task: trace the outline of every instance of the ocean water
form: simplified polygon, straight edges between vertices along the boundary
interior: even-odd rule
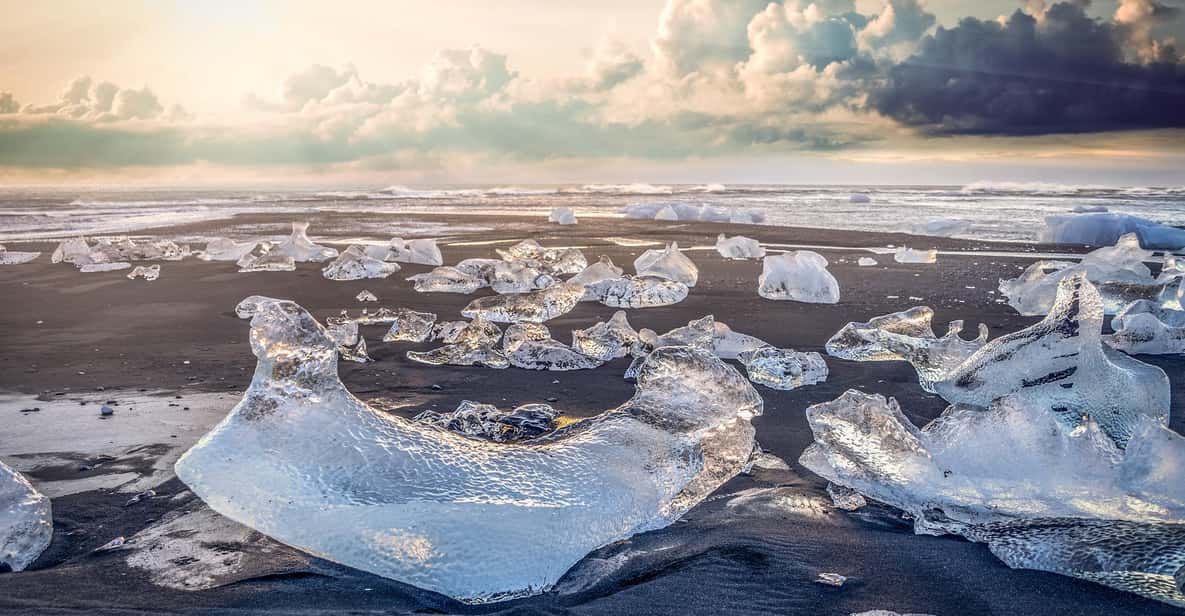
[[[1185,226],[1185,187],[1117,187],[979,183],[966,186],[844,186],[702,185],[612,185],[391,187],[206,189],[180,188],[89,189],[69,188],[0,188],[0,242],[92,235],[135,234],[140,230],[209,221],[228,220],[238,214],[340,212],[399,214],[494,214],[544,218],[553,207],[573,207],[579,218],[623,217],[626,206],[650,203],[676,203],[760,211],[766,225],[812,227],[853,230],[897,231],[999,241],[1035,241],[1043,230],[1045,216],[1068,213],[1078,208],[1130,214],[1169,224]],[[421,235],[439,230],[427,226]]]

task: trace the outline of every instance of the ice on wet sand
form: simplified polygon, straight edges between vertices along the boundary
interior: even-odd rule
[[[408,309],[399,309],[396,314],[389,330],[381,339],[385,342],[405,341],[410,342],[422,342],[428,339],[438,316],[434,313],[420,312]]]
[[[243,273],[269,271],[294,271],[296,260],[289,254],[283,254],[275,251],[271,242],[262,242],[249,252],[240,257],[236,264],[239,268],[239,272]]]
[[[767,256],[763,260],[763,270],[758,279],[758,292],[761,297],[774,300],[788,300],[809,303],[820,303],[833,304],[839,302],[840,294],[838,282],[827,269],[828,260],[816,252],[803,250]]]
[[[603,362],[596,358],[585,355],[553,339],[547,327],[536,323],[516,323],[508,327],[503,338],[503,351],[512,366],[523,369],[561,371],[592,369],[600,366]]]
[[[652,249],[644,252],[633,262],[637,276],[648,276],[662,278],[682,283],[689,287],[694,287],[698,279],[698,267],[685,255],[679,249],[677,243],[672,242],[663,250]]]
[[[1167,249],[1172,250],[1185,248],[1185,230],[1180,229],[1143,218],[1120,213],[1081,213],[1045,217],[1046,226],[1039,241],[1053,243],[1067,243],[1103,246],[1114,243],[1123,235],[1131,234],[1138,238],[1139,242],[1143,247],[1151,249]]]
[[[307,312],[291,302],[255,302],[250,341],[259,362],[251,387],[229,416],[176,463],[177,476],[216,511],[281,541],[353,567],[466,600],[483,601],[544,591],[589,551],[640,532],[667,526],[744,468],[755,446],[750,419],[762,411],[762,400],[743,376],[706,352],[687,348],[659,349],[648,358],[639,375],[636,395],[625,405],[520,444],[469,438],[371,409],[349,393],[336,376],[336,344]]]
[[[49,545],[53,534],[53,527],[50,500],[35,489],[25,477],[0,461],[0,565],[4,565],[13,571],[22,571],[36,560]]]
[[[418,292],[435,293],[439,292],[467,294],[472,293],[478,289],[486,286],[486,282],[478,277],[451,266],[441,266],[433,269],[432,271],[411,276],[406,279],[413,283],[413,288]]]
[[[600,322],[586,329],[573,330],[572,335],[573,341],[572,346],[576,351],[593,358],[603,361],[624,357],[629,354],[631,347],[638,342],[638,334],[629,323],[625,311],[617,311],[609,320]]]
[[[228,238],[214,238],[207,242],[205,250],[197,253],[199,259],[207,261],[238,261],[257,247],[258,242],[253,240],[238,242]]]
[[[334,248],[318,245],[311,241],[307,234],[309,223],[305,222],[292,222],[292,234],[283,241],[275,245],[271,250],[271,254],[290,257],[296,262],[323,262],[333,259],[338,256],[338,251]]]
[[[160,275],[161,268],[159,264],[154,264],[150,266],[136,266],[126,277],[129,279],[134,279],[141,278],[146,281],[154,281],[158,279]]]
[[[409,351],[406,355],[410,360],[431,365],[480,366],[499,369],[508,368],[509,362],[505,355],[495,347],[503,332],[496,325],[478,317],[467,323],[446,323],[433,330],[435,337],[447,342],[444,346],[425,352]]]
[[[572,209],[567,207],[558,207],[552,209],[549,215],[549,222],[556,223],[562,225],[573,225],[577,224],[577,219]]]
[[[815,352],[798,352],[791,349],[781,349],[770,346],[740,353],[739,358],[746,369],[751,381],[777,390],[789,390],[804,386],[817,384],[825,381],[828,375],[827,365],[820,354]]]
[[[367,255],[365,247],[358,245],[352,245],[344,251],[331,263],[322,269],[322,274],[326,279],[343,281],[378,278],[386,278],[400,269],[398,264],[384,261]]]
[[[0,265],[16,265],[28,263],[40,257],[41,252],[11,251],[7,249],[4,245],[0,245]]]
[[[903,246],[897,248],[894,253],[894,260],[899,263],[908,264],[923,263],[921,264],[935,263],[937,259],[937,250],[934,249],[926,250],[915,249]]]
[[[469,303],[462,311],[462,316],[473,318],[479,316],[492,322],[505,323],[530,322],[541,323],[571,311],[584,295],[584,286],[568,283],[560,283],[539,291],[528,293],[488,296],[476,299]]]
[[[766,252],[764,248],[760,246],[759,241],[743,236],[735,236],[731,238],[727,238],[724,234],[719,234],[715,247],[718,253],[725,258],[740,260],[761,258],[765,256]]]
[[[586,285],[582,299],[592,298],[607,306],[622,308],[642,308],[664,306],[678,303],[687,298],[689,291],[688,286],[681,282],[648,276],[637,277],[627,275],[616,278],[606,279]]]
[[[875,266],[879,264],[874,258],[866,257],[860,257],[857,262],[857,266],[864,267]]]
[[[1111,323],[1114,333],[1103,337],[1104,341],[1113,348],[1132,354],[1185,354],[1185,311],[1167,309],[1155,302],[1147,300],[1138,300],[1128,305],[1113,318]]]
[[[363,290],[355,296],[356,301],[363,302],[373,302],[378,301],[378,297],[374,294],[368,290]]]
[[[392,253],[391,260],[404,263],[438,266],[443,265],[443,258],[441,252],[434,239],[414,239],[406,241],[398,237],[390,239],[389,246]]]

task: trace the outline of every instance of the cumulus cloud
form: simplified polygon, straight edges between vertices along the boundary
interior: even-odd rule
[[[161,117],[164,109],[154,92],[146,87],[140,89],[122,88],[110,82],[94,82],[90,76],[81,76],[72,80],[61,93],[57,102],[46,105],[27,105],[20,109],[21,113],[33,115],[56,115],[85,121],[104,122],[131,120],[153,120]],[[0,97],[0,113],[5,109],[4,99]],[[8,101],[10,107],[16,104],[10,96]]]
[[[587,79],[594,90],[608,90],[639,75],[644,67],[644,60],[618,39],[611,37],[604,37],[595,51],[586,68]]]
[[[19,102],[14,98],[11,92],[0,91],[0,114],[6,114],[15,113],[20,110]]]

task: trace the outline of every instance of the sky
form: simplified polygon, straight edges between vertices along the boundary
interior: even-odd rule
[[[622,182],[841,183],[953,184],[983,180],[1135,185],[1184,185],[1185,172],[1185,0],[1012,1],[1008,0],[616,0],[557,2],[547,0],[334,2],[223,0],[183,2],[112,0],[102,3],[60,0],[37,3],[0,2],[0,144],[0,184],[38,183],[363,182],[416,184]]]

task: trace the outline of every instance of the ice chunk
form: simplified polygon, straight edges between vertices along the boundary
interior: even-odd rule
[[[482,297],[471,301],[462,311],[462,316],[473,318],[479,316],[490,321],[501,323],[510,323],[525,322],[541,323],[571,311],[584,295],[584,288],[580,285],[568,283],[561,283],[536,292]]]
[[[573,248],[545,248],[532,239],[521,241],[505,250],[497,248],[496,252],[507,262],[516,262],[554,275],[579,273],[588,266],[587,259],[579,249]]]
[[[290,256],[296,262],[323,262],[333,259],[338,256],[338,251],[332,248],[318,245],[312,242],[306,234],[310,223],[304,222],[292,222],[292,233],[289,237],[272,248],[271,253],[277,255]]]
[[[415,311],[407,309],[399,309],[396,313],[396,317],[389,330],[382,338],[383,342],[403,341],[422,342],[428,339],[432,332],[437,315],[433,313]]]
[[[523,369],[561,371],[592,369],[603,364],[601,360],[585,355],[551,338],[548,328],[542,324],[532,323],[517,323],[508,327],[503,339],[503,349],[511,365]]]
[[[434,239],[415,239],[407,241],[397,237],[390,240],[390,248],[393,253],[393,260],[398,262],[437,266],[443,265],[443,257]]]
[[[839,284],[835,278],[827,269],[828,261],[819,253],[803,250],[767,256],[763,259],[763,270],[759,278],[759,287],[758,292],[761,297],[774,300],[788,300],[809,303],[822,303],[833,304],[838,302],[840,298]]]
[[[604,361],[623,357],[629,353],[631,348],[638,340],[638,334],[630,324],[624,311],[618,311],[607,321],[600,322],[584,330],[573,330],[572,335],[573,340],[572,347],[577,351],[589,357]]]
[[[323,268],[322,273],[326,279],[342,281],[378,278],[386,278],[401,268],[398,264],[384,261],[367,255],[365,247],[358,245],[352,245],[337,257],[334,261]]]
[[[1133,233],[1139,238],[1139,244],[1145,248],[1174,250],[1185,247],[1185,230],[1173,227],[1142,218],[1125,214],[1109,213],[1088,213],[1048,216],[1045,220],[1046,227],[1041,236],[1041,242],[1098,245],[1109,245],[1115,243],[1123,235]]]
[[[587,285],[583,298],[591,297],[608,306],[622,308],[641,308],[663,306],[679,303],[686,298],[689,292],[687,285],[676,281],[647,276],[635,277],[626,275],[618,278],[608,279]]]
[[[826,343],[827,354],[843,359],[855,361],[909,361],[917,372],[923,390],[933,392],[933,383],[945,378],[949,372],[958,366],[987,342],[988,326],[980,323],[978,337],[970,342],[959,335],[963,328],[963,321],[957,320],[950,323],[946,334],[940,338],[934,334],[932,327],[933,310],[926,306],[919,306],[904,311],[876,317],[867,322],[849,322]]]
[[[39,258],[41,252],[32,252],[10,251],[4,246],[0,244],[0,265],[17,265],[27,263]]]
[[[554,284],[555,280],[551,275],[538,269],[519,262],[512,262],[498,261],[489,272],[489,286],[498,294],[523,293],[546,288]]]
[[[504,354],[494,347],[502,336],[502,332],[496,325],[478,317],[458,329],[452,328],[448,331],[441,331],[441,336],[447,344],[442,347],[425,352],[410,351],[405,355],[411,360],[432,365],[481,366],[501,369],[509,366],[508,360]]]
[[[146,281],[154,281],[158,279],[160,275],[161,268],[159,264],[154,264],[150,266],[136,266],[126,277],[130,279],[142,278]]]
[[[473,292],[487,284],[483,279],[450,266],[443,266],[435,268],[429,272],[419,274],[406,278],[413,283],[416,292],[435,293],[440,292],[468,294]]]
[[[587,286],[583,301],[596,301],[600,299],[588,288],[592,284],[621,277],[623,273],[622,268],[615,266],[607,256],[601,256],[597,262],[590,265],[568,280],[568,282]]]
[[[679,215],[671,205],[667,205],[659,210],[654,216],[654,220],[663,221],[679,221]]]
[[[362,336],[358,336],[356,344],[352,346],[343,346],[339,348],[339,352],[341,359],[357,363],[366,363],[374,361],[368,354],[367,346],[365,340]]]
[[[61,262],[74,263],[80,259],[90,254],[91,249],[87,242],[84,238],[79,237],[61,241],[51,255],[51,262],[56,264]]]
[[[663,250],[650,249],[644,252],[633,262],[637,276],[649,276],[667,279],[682,283],[689,287],[694,287],[698,279],[698,267],[678,249],[677,243],[673,242]]]
[[[276,252],[270,242],[261,242],[257,247],[240,258],[236,263],[240,272],[281,271],[295,271],[295,259],[290,255]]]
[[[555,430],[555,421],[559,413],[549,405],[540,403],[525,404],[509,411],[502,411],[491,405],[464,400],[454,411],[445,413],[429,410],[416,414],[413,421],[433,426],[469,437],[500,443],[506,443],[533,438]]]
[[[822,356],[815,352],[798,352],[791,349],[781,349],[770,346],[766,346],[755,350],[745,351],[739,355],[739,359],[745,367],[751,381],[777,390],[789,390],[804,386],[817,384],[825,381],[828,375],[828,368]]]
[[[858,204],[863,204],[870,203],[871,199],[868,195],[859,193],[854,193],[849,196],[849,203]]]
[[[765,256],[766,252],[764,248],[760,246],[759,241],[742,236],[735,236],[729,239],[722,233],[717,237],[716,248],[717,252],[726,258],[739,260],[760,258]]]
[[[374,312],[370,312],[367,308],[363,308],[358,316],[351,319],[360,324],[366,325],[392,323],[399,319],[400,313],[385,307],[382,307]],[[347,312],[343,310],[343,315]]]
[[[259,242],[253,240],[242,242],[237,242],[228,238],[214,238],[207,242],[205,250],[196,254],[199,259],[207,261],[237,261],[255,249]]]
[[[937,250],[933,249],[927,250],[920,250],[902,246],[897,248],[894,254],[894,260],[899,263],[935,263],[937,259]]]
[[[378,297],[368,290],[363,290],[355,296],[356,301],[363,302],[374,302],[378,301]]]
[[[1082,274],[1061,281],[1054,306],[1044,320],[1028,328],[1002,336],[987,343],[934,385],[934,391],[949,402],[985,408],[1003,396],[1014,395],[1041,407],[1054,410],[1062,420],[1073,428],[1088,420],[1094,422],[1122,448],[1138,419],[1147,417],[1166,424],[1169,413],[1169,380],[1162,369],[1133,359],[1102,344],[1101,331],[1104,316],[1101,299],[1094,287]]]
[[[250,390],[229,415],[176,463],[177,477],[217,512],[283,542],[346,565],[469,601],[493,600],[543,591],[591,550],[673,522],[745,467],[755,444],[750,419],[762,412],[762,400],[745,378],[709,353],[686,348],[664,348],[653,353],[642,368],[634,397],[622,407],[560,428],[526,443],[497,443],[461,436],[368,407],[345,389],[336,374],[336,344],[308,313],[292,302],[257,302],[249,340],[259,361]]]
[[[438,323],[433,327],[430,339],[444,342],[450,344],[455,342],[460,333],[470,324],[470,321],[448,321]],[[500,329],[497,334],[501,335]]]
[[[875,259],[868,257],[860,257],[857,262],[858,266],[862,267],[875,266],[879,264]]]
[[[344,310],[341,316],[327,318],[325,328],[326,334],[337,344],[338,352],[341,359],[357,363],[366,363],[374,360],[368,354],[366,343],[360,333],[358,320],[347,317]],[[259,296],[252,296],[240,304],[236,312],[241,318],[247,318],[253,315],[255,311],[267,298]]]
[[[753,336],[733,331],[726,323],[716,321],[714,325],[714,336],[712,350],[719,357],[723,359],[738,359],[743,353],[756,350],[770,345],[764,341]]]
[[[1104,337],[1104,341],[1113,348],[1132,354],[1185,354],[1185,311],[1167,309],[1156,303],[1148,300],[1138,300],[1128,305],[1113,318],[1111,325],[1115,332]]]
[[[33,563],[50,544],[53,530],[50,500],[35,489],[23,475],[0,462],[0,565],[6,566],[13,571],[21,571]]]
[[[113,271],[128,269],[132,267],[130,263],[126,262],[102,262],[100,263],[87,263],[80,266],[79,271],[83,273],[91,273]]]
[[[639,341],[649,350],[667,346],[688,346],[713,351],[716,337],[716,323],[713,315],[707,315],[698,319],[689,321],[687,325],[673,329],[660,336],[652,330],[645,328],[639,331]]]
[[[577,220],[573,210],[567,207],[558,207],[552,209],[549,215],[549,222],[556,223],[562,225],[573,225],[577,224]]]

